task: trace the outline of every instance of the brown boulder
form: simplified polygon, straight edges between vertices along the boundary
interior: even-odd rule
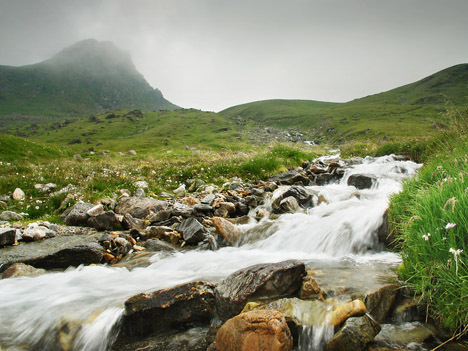
[[[377,290],[367,294],[364,299],[365,304],[369,313],[377,322],[381,323],[385,320],[391,309],[398,295],[399,290],[400,286],[397,284],[389,284],[382,287]]]
[[[292,336],[285,319],[284,315],[277,311],[267,310],[261,310],[243,313],[235,317],[228,320],[218,331],[216,337],[216,349],[219,351],[263,351],[287,351],[292,350],[293,344]]]
[[[213,217],[212,220],[218,234],[222,236],[228,243],[232,245],[238,242],[239,238],[240,238],[242,233],[241,233],[240,229],[226,219],[219,217]]]

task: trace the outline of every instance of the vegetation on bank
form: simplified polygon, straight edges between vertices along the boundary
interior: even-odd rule
[[[430,314],[441,322],[443,326],[453,331],[467,331],[468,321],[468,217],[467,213],[468,201],[468,113],[461,114],[455,113],[451,125],[451,129],[436,138],[408,145],[409,149],[416,150],[417,159],[425,161],[424,166],[415,178],[405,182],[402,192],[393,196],[390,203],[389,216],[392,229],[402,253],[403,263],[399,269],[399,275],[428,305]]]
[[[79,200],[94,202],[106,197],[118,198],[121,189],[127,189],[134,193],[137,181],[146,181],[148,185],[147,193],[157,197],[163,192],[170,192],[184,183],[189,184],[195,179],[220,186],[233,177],[239,177],[246,181],[264,180],[271,175],[299,165],[306,160],[312,160],[318,156],[322,149],[282,144],[276,144],[258,147],[257,151],[242,152],[226,151],[201,151],[196,153],[184,151],[169,153],[149,152],[144,155],[129,155],[121,156],[117,153],[112,153],[105,157],[99,155],[85,154],[83,159],[77,159],[57,153],[55,158],[45,153],[43,161],[30,162],[18,157],[14,160],[5,160],[0,156],[0,195],[12,193],[19,186],[26,194],[26,201],[11,201],[6,203],[6,207],[0,209],[26,213],[29,219],[43,219],[57,222],[58,216],[63,210]],[[73,187],[72,191],[51,195],[35,188],[35,184],[46,184],[55,182],[56,186],[55,192],[68,186]],[[20,138],[6,137],[16,139],[17,144],[23,142],[28,146],[29,142]]]

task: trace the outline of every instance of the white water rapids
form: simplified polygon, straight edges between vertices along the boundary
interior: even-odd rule
[[[340,184],[307,187],[308,191],[316,195],[322,195],[328,201],[300,213],[282,215],[275,221],[266,219],[258,223],[241,226],[248,236],[241,247],[227,247],[214,251],[191,250],[163,256],[156,253],[151,259],[151,266],[131,269],[102,266],[88,266],[68,269],[64,272],[49,273],[34,278],[23,277],[0,280],[0,349],[13,350],[31,349],[26,346],[40,343],[47,346],[47,337],[54,334],[61,322],[66,321],[83,325],[74,341],[73,350],[106,350],[113,327],[123,310],[123,304],[127,298],[137,293],[175,286],[180,283],[195,280],[219,281],[234,271],[254,264],[294,259],[310,262],[322,262],[324,266],[334,266],[338,272],[343,265],[372,270],[374,266],[399,263],[399,255],[387,252],[381,252],[376,235],[391,194],[400,191],[402,179],[414,175],[419,165],[409,161],[397,161],[392,155],[374,159],[368,158],[348,169]],[[345,184],[350,174],[370,174],[378,178],[372,189],[360,190]]]

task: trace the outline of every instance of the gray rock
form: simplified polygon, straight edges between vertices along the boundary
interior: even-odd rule
[[[173,246],[161,240],[152,239],[148,239],[144,244],[144,248],[145,247],[147,251],[153,251],[157,252],[162,251],[171,252],[175,252],[176,250]]]
[[[45,184],[35,184],[34,187],[37,190],[41,192],[46,193],[50,192],[56,188],[58,186],[54,183],[49,183]]]
[[[20,188],[16,188],[13,193],[12,196],[13,199],[19,201],[21,201],[25,199],[25,194]]]
[[[348,318],[342,327],[327,344],[327,351],[365,351],[367,346],[381,330],[380,325],[366,315],[361,317],[354,317]]]
[[[202,200],[201,198],[201,203],[202,203],[206,204],[211,205],[216,198],[216,195],[212,194],[210,194],[206,195]]]
[[[118,338],[139,337],[143,337],[152,334],[161,334],[171,330],[182,330],[195,325],[208,325],[213,317],[215,308],[214,284],[208,282],[198,281],[182,284],[168,289],[160,290],[150,293],[142,293],[131,297],[125,303],[125,311],[122,318],[121,331]]]
[[[135,197],[142,198],[144,198],[146,196],[145,191],[143,188],[138,188],[135,194]]]
[[[88,226],[88,221],[89,215],[88,217],[87,211],[94,207],[94,205],[89,203],[77,203],[72,207],[64,212],[61,217],[65,224],[72,226]]]
[[[295,198],[291,196],[284,198],[280,203],[280,207],[282,211],[282,212],[286,212],[293,213],[299,210],[299,204]]]
[[[205,203],[202,203],[194,205],[193,209],[197,212],[201,214],[210,215],[212,215],[213,211],[211,205]]]
[[[102,204],[98,204],[87,211],[87,215],[91,217],[100,215],[104,213],[104,207]]]
[[[3,211],[0,215],[0,219],[1,219],[5,221],[13,221],[22,220],[23,218],[23,216],[12,211]]]
[[[377,322],[382,323],[387,317],[393,306],[398,294],[400,287],[398,284],[388,284],[374,291],[367,294],[364,299],[368,312]]]
[[[292,170],[285,172],[274,175],[268,179],[271,182],[279,182],[284,185],[293,185],[297,183],[301,183],[304,185],[308,185],[310,181],[307,177],[301,174],[295,170]]]
[[[131,229],[142,230],[146,229],[147,225],[144,220],[134,218],[128,213],[127,213],[123,216],[122,225],[125,229]]]
[[[134,183],[134,185],[136,188],[147,189],[148,189],[148,183],[145,181],[138,181]]]
[[[129,213],[135,218],[144,218],[148,216],[150,212],[156,212],[167,208],[167,202],[150,198],[124,197],[119,202],[115,209],[116,213],[124,215],[124,214]]]
[[[15,244],[16,230],[15,228],[0,228],[0,247],[3,246]]]
[[[358,174],[354,174],[348,177],[347,184],[350,186],[354,186],[358,189],[370,189],[376,180],[375,176],[370,175]]]
[[[291,186],[287,191],[282,194],[282,197],[285,198],[291,196],[295,198],[300,205],[305,206],[311,206],[312,195],[302,186]]]
[[[37,224],[39,223],[30,223],[27,228],[23,231],[22,236],[22,240],[27,241],[36,241],[41,240],[47,238],[51,238],[56,236],[56,232],[44,226],[40,225]]]
[[[192,216],[194,209],[191,207],[187,205],[177,202],[174,205],[172,210],[171,213],[172,216],[181,216],[185,218]]]
[[[14,263],[25,263],[33,266],[37,268],[53,269],[54,268],[66,268],[70,266],[77,266],[81,264],[86,264],[99,263],[103,255],[103,248],[97,243],[98,239],[98,235],[64,235],[55,237],[47,240],[24,243],[17,246],[8,246],[0,249],[0,271],[4,270]]]
[[[169,219],[171,215],[171,211],[169,210],[162,210],[148,217],[148,220],[152,223],[162,222],[165,221]]]
[[[215,291],[218,317],[222,320],[226,320],[236,315],[241,312],[246,302],[251,299],[272,298],[292,294],[298,291],[302,285],[303,277],[306,275],[305,266],[302,262],[290,260],[277,263],[267,264],[259,264],[234,272],[219,284]]]
[[[178,232],[182,234],[183,238],[187,244],[196,244],[201,241],[205,240],[205,234],[207,231],[203,225],[196,219],[192,217],[186,219],[181,223],[176,228]]]
[[[89,217],[87,221],[88,226],[93,227],[99,231],[112,230],[116,230],[121,229],[121,223],[118,218],[116,214],[112,211],[107,211],[103,213],[93,217]]]

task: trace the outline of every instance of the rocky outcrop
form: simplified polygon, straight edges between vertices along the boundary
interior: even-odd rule
[[[327,351],[362,351],[366,350],[366,346],[371,342],[381,329],[380,325],[369,317],[367,316],[363,316],[361,317],[352,317],[346,320],[343,326],[333,337],[327,344]]]
[[[228,320],[218,331],[216,337],[216,350],[221,351],[256,350],[281,351],[288,351],[292,350],[293,344],[293,340],[284,316],[279,311],[265,310],[260,310],[243,313]]]
[[[152,293],[142,293],[131,297],[125,303],[125,312],[122,318],[122,325],[119,337],[138,337],[147,336],[151,334],[158,334],[172,330],[183,330],[196,325],[204,325],[209,324],[214,315],[215,302],[214,291],[215,285],[211,283],[202,281],[199,281],[182,284],[172,288],[156,291]]]
[[[303,263],[298,261],[289,260],[277,263],[269,264],[258,264],[235,272],[230,275],[218,285],[215,291],[216,297],[217,313],[221,320],[226,320],[238,314],[243,308],[246,303],[250,300],[266,297],[274,298],[295,293],[300,289],[305,272],[305,267]]]

